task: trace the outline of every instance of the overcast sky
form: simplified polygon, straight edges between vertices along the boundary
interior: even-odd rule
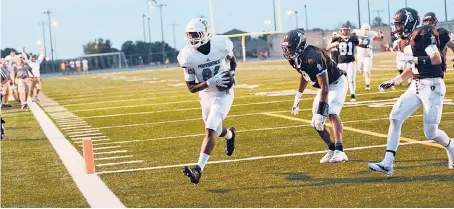
[[[1,48],[13,47],[20,51],[23,46],[29,51],[38,52],[40,47],[35,41],[43,39],[43,31],[39,23],[47,20],[47,16],[42,13],[49,8],[52,12],[51,21],[57,21],[57,26],[52,29],[55,50],[57,58],[72,58],[83,54],[82,45],[89,41],[100,37],[111,40],[116,48],[120,49],[122,43],[128,40],[143,40],[142,12],[151,16],[151,41],[161,41],[161,36],[159,8],[149,9],[145,0],[1,0]],[[214,16],[214,24],[216,33],[222,33],[234,28],[249,32],[254,32],[266,30],[274,30],[272,0],[213,0]],[[309,28],[333,28],[343,22],[349,20],[358,26],[357,7],[357,0],[281,0],[281,10],[283,31],[287,31],[295,27],[295,17],[286,15],[286,10],[298,10],[299,27],[305,27],[304,4],[307,4]],[[164,40],[173,46],[172,23],[179,24],[175,27],[177,48],[180,49],[184,44],[184,29],[187,22],[193,17],[204,15],[209,22],[209,0],[160,0],[168,6],[163,7],[164,35]],[[445,20],[444,7],[444,0],[407,0],[409,6],[418,10],[421,16],[430,10],[438,14],[440,20]],[[379,15],[388,23],[387,0],[370,0],[371,14],[371,19],[377,15],[376,10],[384,10]],[[390,0],[391,14],[405,6],[405,0]],[[368,22],[367,5],[367,0],[360,0],[361,8],[361,19],[362,23]],[[454,19],[454,0],[447,0],[448,12],[448,19]],[[50,49],[48,29],[46,25],[47,48]],[[265,25],[264,20],[272,20],[271,25]]]

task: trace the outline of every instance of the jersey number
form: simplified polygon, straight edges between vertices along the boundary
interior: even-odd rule
[[[339,43],[339,51],[340,55],[353,55],[353,46],[352,42],[348,42],[348,46],[347,47],[347,43],[343,42]]]
[[[211,69],[210,68],[206,68],[202,70],[202,76],[204,81],[206,81],[212,77],[212,76],[217,74],[218,73],[221,66],[219,65],[214,67],[214,75]]]

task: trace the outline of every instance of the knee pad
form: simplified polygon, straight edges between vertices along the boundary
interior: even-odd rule
[[[434,123],[424,123],[424,133],[427,139],[432,140],[437,137],[438,124]]]

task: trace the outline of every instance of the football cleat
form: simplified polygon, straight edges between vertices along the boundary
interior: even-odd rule
[[[331,150],[328,150],[324,157],[320,160],[320,163],[328,163],[333,156],[335,151]]]
[[[0,140],[3,140],[5,133],[5,129],[3,124],[6,122],[2,119],[1,120],[1,139]]]
[[[365,91],[366,89],[366,91],[370,91],[370,85],[366,85]]]
[[[23,104],[22,106],[21,104],[21,109],[23,110],[28,108],[28,105],[27,104]]]
[[[35,98],[38,103],[40,101],[39,96],[36,96]]]
[[[393,172],[393,167],[395,166],[391,163],[392,164],[387,164],[383,162],[379,162],[381,163],[368,163],[368,166],[369,170],[376,172],[380,172],[385,174],[389,176],[392,176]]]
[[[348,161],[348,158],[344,151],[335,150],[333,155],[329,161],[329,163],[336,163],[346,161]]]
[[[200,180],[202,171],[201,172],[201,168],[197,165],[196,165],[192,168],[187,167],[189,166],[184,166],[183,170],[183,174],[188,177],[189,177],[191,182],[195,184],[198,184]]]
[[[356,102],[357,101],[355,97],[355,94],[351,94],[351,98],[350,101],[352,102]]]
[[[229,129],[232,133],[232,138],[228,140],[226,138],[225,142],[226,141],[225,147],[225,151],[228,156],[231,156],[233,154],[235,147],[235,137],[236,133],[235,135],[236,129],[233,127],[229,128]]]
[[[450,169],[454,170],[454,139],[450,139],[450,143],[446,149],[448,156],[448,165],[449,169]]]

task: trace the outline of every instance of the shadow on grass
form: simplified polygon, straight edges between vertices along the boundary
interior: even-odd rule
[[[412,176],[390,177],[385,176],[375,177],[349,178],[313,178],[308,176],[302,172],[291,172],[287,173],[277,173],[277,175],[288,175],[287,179],[290,181],[304,182],[304,184],[294,185],[276,185],[260,187],[246,187],[242,188],[222,189],[212,189],[206,191],[213,193],[228,193],[232,191],[247,190],[279,189],[294,188],[314,187],[321,186],[327,186],[339,184],[353,184],[376,183],[393,183],[416,182],[454,182],[454,175],[443,175],[421,176]]]

